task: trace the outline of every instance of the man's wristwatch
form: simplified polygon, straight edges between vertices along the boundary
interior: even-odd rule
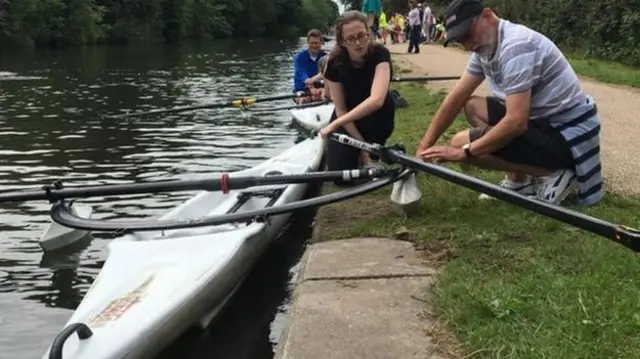
[[[463,149],[465,154],[467,158],[472,158],[471,147],[471,143],[467,143],[461,148]]]

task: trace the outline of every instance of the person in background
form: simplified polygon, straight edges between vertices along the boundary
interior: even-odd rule
[[[578,189],[578,198],[583,204],[592,205],[600,201],[603,196],[603,184],[599,136],[601,125],[594,99],[585,92],[568,60],[551,40],[535,30],[498,17],[492,9],[486,8],[481,0],[454,0],[445,10],[446,44],[453,40],[472,53],[467,69],[437,110],[416,151],[416,156],[428,161],[445,162],[461,162],[487,169],[506,172],[499,186],[526,196],[530,196],[547,203],[560,204],[575,184]],[[472,129],[457,133],[446,147],[435,144],[462,110]],[[473,96],[474,91],[486,79],[492,96],[487,97]],[[492,199],[483,194],[479,198]]]
[[[392,15],[388,21],[387,31],[391,40],[392,45],[397,43],[397,37],[395,33],[395,28],[397,23],[396,16]]]
[[[361,9],[362,13],[367,14],[367,25],[372,33],[371,41],[374,41],[377,35],[379,27],[378,21],[382,8],[381,0],[363,0]]]
[[[409,22],[408,15],[406,19],[405,17],[404,25],[403,29],[404,41],[405,42],[409,41],[410,37],[410,33],[411,27],[409,24]]]
[[[317,62],[317,67],[318,73],[314,76],[306,81],[307,88],[311,95],[310,98],[305,101],[299,102],[298,103],[313,101],[318,101],[330,99],[328,98],[329,90],[324,83],[324,73],[326,70],[326,66],[329,55],[327,55],[320,58]]]
[[[431,13],[429,27],[429,32],[431,40],[431,42],[433,42],[437,41],[436,30],[437,23],[437,19],[436,15],[432,10]]]
[[[435,41],[445,40],[445,36],[446,30],[444,24],[441,22],[440,22],[435,25],[435,32],[434,37]]]
[[[424,39],[424,43],[429,43],[434,41],[434,35],[433,31],[434,23],[434,17],[431,9],[428,4],[424,4],[424,16],[422,19],[422,30]]]
[[[386,18],[386,15],[384,11],[381,11],[379,18],[378,25],[379,23],[379,30],[380,36],[382,39],[384,45],[386,45],[388,26]]]
[[[398,42],[406,42],[407,37],[403,35],[405,31],[405,19],[403,15],[399,13],[396,13],[396,26],[395,31],[397,38]]]
[[[424,31],[424,26],[425,10],[422,3],[418,3],[417,5],[418,11],[419,9],[419,14],[421,29],[419,42],[422,43],[424,40],[425,42]]]
[[[411,9],[408,15],[409,37],[409,46],[407,52],[412,53],[415,47],[415,53],[418,54],[421,52],[419,47],[421,35],[421,23],[420,10],[417,6],[415,0],[412,0],[409,2]]]
[[[348,134],[357,139],[372,143],[384,144],[391,135],[394,128],[395,105],[389,90],[392,73],[391,55],[388,49],[381,44],[373,44],[369,41],[370,33],[366,15],[357,11],[346,11],[338,19],[336,26],[336,44],[330,53],[325,74],[325,82],[329,89],[335,108],[329,124],[320,130],[320,135],[324,138],[337,131]],[[330,140],[327,146],[327,170],[343,170],[359,168],[359,163],[366,167],[374,165],[368,153]]]
[[[326,71],[326,70],[329,57],[328,55],[323,57],[318,61],[318,70],[322,80],[324,79],[324,75]],[[329,100],[331,99],[330,94],[330,90],[327,84],[323,84],[325,85],[320,89],[320,96],[321,100]]]
[[[320,30],[312,29],[307,34],[307,42],[308,46],[297,53],[294,60],[294,77],[293,92],[304,91],[310,91],[310,97],[300,98],[296,99],[296,102],[301,103],[316,100],[320,93],[312,85],[314,81],[313,77],[318,74],[318,60],[325,56],[326,52],[322,49],[324,36]]]

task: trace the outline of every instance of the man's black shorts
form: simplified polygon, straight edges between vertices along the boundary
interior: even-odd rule
[[[537,119],[529,121],[527,129],[523,134],[513,140],[505,146],[493,154],[508,162],[552,170],[573,168],[574,162],[570,149],[565,140],[560,133],[552,128],[547,119]],[[506,115],[506,109],[504,105],[494,97],[487,97],[488,127],[482,128],[472,128],[469,133],[469,141],[475,141],[483,135],[493,126],[494,126]]]

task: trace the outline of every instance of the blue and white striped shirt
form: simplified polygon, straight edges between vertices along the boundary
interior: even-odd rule
[[[575,73],[565,57],[553,42],[545,36],[527,27],[500,18],[499,25],[497,51],[492,59],[486,59],[475,53],[471,57],[467,70],[471,74],[485,77],[493,96],[504,102],[507,95],[532,89],[530,116],[531,120],[549,121],[551,126],[560,132],[569,145],[573,156],[579,191],[578,195],[582,203],[589,205],[597,203],[603,197],[603,183],[600,156],[600,119],[596,112],[590,116],[584,116],[595,107],[595,100],[583,91]]]

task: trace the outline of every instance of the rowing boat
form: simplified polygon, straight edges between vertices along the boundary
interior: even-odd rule
[[[80,230],[63,226],[54,222],[49,222],[39,241],[39,243],[43,251],[55,251],[72,245],[86,237],[91,232],[84,230]],[[287,105],[279,107],[275,107],[249,110],[252,115],[271,113],[282,110],[290,110],[293,116],[297,116],[313,118],[314,123],[312,129],[318,129],[323,126],[319,126],[316,118],[318,114],[322,118],[329,119],[331,110],[327,113],[326,101],[318,101],[314,103],[310,103]],[[79,203],[74,203],[71,207],[74,213],[83,218],[90,218],[93,210],[90,205]],[[310,108],[315,109],[308,111],[303,111]],[[309,126],[304,126],[308,130]],[[332,105],[328,105],[332,109]],[[325,106],[320,105],[325,104]]]
[[[62,331],[47,350],[46,358],[151,358],[192,325],[206,328],[220,311],[258,259],[285,226],[292,214],[288,213],[246,223],[231,223],[210,227],[200,227],[165,231],[135,232],[113,240],[108,247],[108,257],[98,276]],[[227,192],[201,192],[166,214],[160,219],[180,219],[247,211],[273,206],[279,206],[303,199],[308,183],[253,187]],[[324,140],[317,137],[302,141],[280,154],[250,169],[229,173],[229,179],[238,176],[266,176],[276,174],[298,174],[319,170],[324,152]],[[90,327],[92,335],[74,334],[78,322]],[[316,108],[308,108],[304,111],[316,112]]]

